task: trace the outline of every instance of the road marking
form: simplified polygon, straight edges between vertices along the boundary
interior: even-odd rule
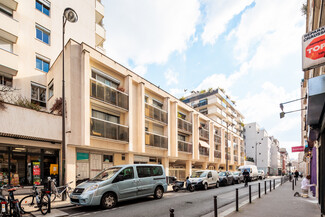
[[[76,213],[69,215],[72,216],[77,216],[85,214],[87,212],[78,212],[80,213]]]

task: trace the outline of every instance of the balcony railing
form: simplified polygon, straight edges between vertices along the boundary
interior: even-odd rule
[[[215,150],[214,153],[214,157],[217,158],[221,158],[221,151],[217,150]]]
[[[210,156],[209,155],[209,149],[204,147],[199,147],[199,151],[200,155]]]
[[[91,90],[90,96],[105,102],[128,110],[128,95],[118,90],[103,83],[92,78],[91,78],[90,82],[91,82]]]
[[[238,162],[238,156],[234,156],[234,161],[237,162]]]
[[[178,151],[187,152],[192,153],[192,143],[191,143],[184,141],[178,141]]]
[[[208,104],[208,102],[207,101],[203,101],[205,102],[198,103],[193,106],[195,108],[203,106]]]
[[[192,133],[192,125],[191,123],[180,118],[178,118],[178,129],[189,133]]]
[[[96,118],[92,117],[90,123],[90,134],[94,136],[96,136],[117,140],[129,142],[129,130],[128,126],[126,126],[119,124]]]
[[[156,147],[163,148],[167,149],[168,147],[168,141],[167,137],[160,135],[149,132],[145,132],[146,134],[145,139],[145,143],[146,145]]]
[[[146,103],[145,106],[145,116],[152,119],[162,122],[167,124],[168,122],[168,118],[167,112],[153,106]]]
[[[208,140],[209,138],[209,131],[207,129],[201,128],[200,130],[199,128],[199,133],[200,137]]]
[[[214,135],[214,140],[216,144],[221,144],[221,137],[219,135],[215,134]]]

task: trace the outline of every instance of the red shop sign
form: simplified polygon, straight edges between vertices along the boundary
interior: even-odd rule
[[[292,147],[292,152],[303,152],[305,148],[304,146],[295,146],[297,147]]]

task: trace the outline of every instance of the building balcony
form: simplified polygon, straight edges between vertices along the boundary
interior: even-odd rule
[[[168,123],[168,114],[167,112],[163,110],[148,104],[147,102],[145,105],[145,115],[146,117],[163,123],[166,124]]]
[[[199,147],[199,151],[200,155],[209,156],[209,149],[204,147]]]
[[[153,133],[147,131],[145,137],[145,143],[146,145],[161,148],[168,149],[168,138],[166,136],[160,135]]]
[[[189,122],[180,118],[178,118],[178,129],[181,131],[185,132],[189,134],[192,134],[192,123]]]
[[[221,136],[220,136],[216,134],[214,134],[214,142],[217,144],[221,144]]]
[[[18,55],[15,54],[5,50],[1,49],[0,50],[0,71],[11,75],[14,76],[17,74],[18,70]]]
[[[94,98],[109,104],[128,110],[128,96],[127,94],[109,86],[105,84],[94,79],[90,79],[91,85],[91,91],[90,95]]]
[[[90,133],[92,136],[96,136],[110,139],[128,142],[129,140],[129,130],[128,126],[126,126],[119,124],[96,118],[92,117],[90,121]]]
[[[105,41],[106,37],[106,31],[103,26],[99,25],[101,24],[96,23],[96,32],[95,30],[96,34],[95,40],[96,46],[97,46],[101,44]]]
[[[96,12],[99,14],[95,16],[101,16],[101,19],[104,17],[105,11],[103,4],[98,0],[96,0]]]
[[[234,156],[234,161],[237,162],[238,162],[238,156]]]
[[[214,157],[217,158],[221,158],[221,151],[217,150],[215,150],[214,153]]]
[[[186,152],[190,153],[194,152],[192,150],[193,145],[192,147],[192,143],[184,141],[178,141],[178,151]]]
[[[19,22],[11,17],[6,15],[2,13],[0,13],[0,21],[1,19],[0,26],[0,37],[5,39],[11,42],[16,43],[18,38],[19,28]]]
[[[17,9],[18,3],[16,0],[0,0],[0,4],[1,4],[13,10],[14,11],[18,10]]]
[[[209,140],[209,131],[207,129],[201,128],[203,129],[199,129],[199,134],[200,138],[207,140]]]
[[[199,103],[193,105],[193,108],[201,107],[206,105],[209,103],[206,101]]]

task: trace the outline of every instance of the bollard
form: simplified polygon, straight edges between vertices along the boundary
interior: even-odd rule
[[[295,177],[295,187],[296,185],[297,179]]]
[[[292,182],[292,190],[294,190],[294,182]]]
[[[174,217],[174,209],[172,208],[169,209],[170,213],[170,217]]]
[[[51,177],[48,177],[48,191],[50,192],[49,195],[50,198],[48,202],[48,213],[51,213],[51,196],[52,192],[51,185],[52,184]]]
[[[251,185],[249,185],[249,203],[251,203]]]
[[[272,184],[270,179],[270,193],[272,190]]]
[[[282,182],[283,180],[281,176],[281,178],[281,184],[282,186]]]
[[[217,203],[217,196],[214,196],[214,216],[217,217],[218,216]]]
[[[238,212],[239,211],[238,204],[238,188],[236,188],[236,211]]]
[[[258,184],[258,190],[259,198],[261,198],[261,192],[260,185],[260,181]]]
[[[273,189],[275,189],[275,178],[273,181]]]
[[[264,183],[265,194],[267,194],[266,184],[266,180]]]

